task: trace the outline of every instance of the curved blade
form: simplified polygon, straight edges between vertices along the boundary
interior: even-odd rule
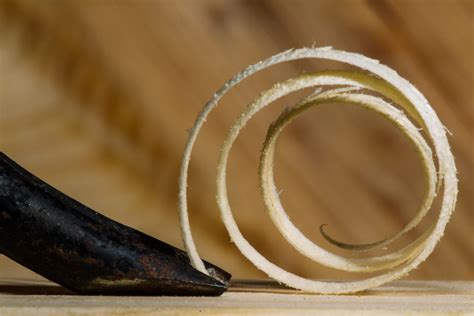
[[[120,295],[220,295],[227,289],[231,275],[210,263],[206,263],[208,270],[213,272],[215,279],[196,270],[190,265],[187,254],[183,251],[131,228],[114,221],[98,213],[60,192],[34,176],[14,162],[4,154],[0,152],[0,252],[33,271],[73,291],[83,294]]]

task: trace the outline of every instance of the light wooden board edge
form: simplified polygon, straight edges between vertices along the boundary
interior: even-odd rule
[[[237,280],[228,292],[220,297],[123,297],[60,295],[22,294],[20,290],[14,293],[8,289],[23,287],[27,289],[42,287],[59,290],[58,287],[46,282],[33,283],[16,280],[0,280],[0,315],[6,316],[31,315],[47,316],[66,315],[131,315],[135,316],[166,315],[297,315],[407,315],[474,315],[474,281],[398,281],[361,293],[353,295],[318,295],[301,293],[281,286],[271,281]]]

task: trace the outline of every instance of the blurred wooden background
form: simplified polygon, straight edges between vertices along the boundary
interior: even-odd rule
[[[177,181],[180,157],[187,133],[201,107],[220,86],[235,73],[250,64],[286,49],[305,46],[333,46],[340,49],[362,53],[394,68],[423,92],[453,135],[450,139],[459,169],[460,193],[456,212],[442,241],[427,262],[408,277],[418,279],[473,279],[474,239],[472,231],[474,203],[474,94],[473,42],[474,38],[473,1],[424,0],[340,1],[283,0],[245,1],[100,0],[68,1],[0,0],[0,149],[39,177],[100,212],[182,248],[177,213]],[[329,223],[328,231],[336,238],[360,243],[377,240],[403,226],[413,214],[423,195],[422,172],[413,148],[392,125],[376,115],[351,106],[340,105],[311,111],[288,128],[278,148],[276,163],[277,184],[282,190],[282,199],[291,217],[306,235],[325,246],[318,233],[319,224]],[[218,148],[229,125],[243,108],[261,91],[277,81],[307,71],[346,66],[325,62],[304,61],[278,66],[251,78],[230,94],[211,117],[198,142],[191,165],[190,203],[193,232],[203,257],[227,269],[238,277],[263,277],[232,245],[220,220],[215,202],[214,179]],[[296,99],[287,98],[259,114],[244,131],[232,153],[229,169],[229,190],[237,220],[252,243],[273,261],[303,276],[318,278],[355,278],[360,277],[322,267],[301,257],[284,242],[266,217],[258,188],[258,153],[268,125],[285,105]],[[0,276],[36,278],[35,274],[0,256]],[[394,245],[393,249],[418,235],[421,230],[417,229]],[[433,221],[437,208],[420,227]]]

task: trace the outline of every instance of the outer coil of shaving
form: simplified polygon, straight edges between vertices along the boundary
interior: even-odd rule
[[[187,176],[192,150],[200,130],[210,112],[217,106],[220,99],[241,81],[259,71],[282,62],[310,58],[323,59],[342,62],[358,67],[362,71],[324,71],[302,75],[277,84],[260,95],[238,118],[230,128],[221,149],[217,169],[217,201],[223,222],[232,240],[244,256],[270,277],[293,288],[316,293],[351,293],[371,288],[401,277],[416,267],[428,257],[441,237],[454,209],[458,190],[455,162],[449,146],[444,127],[423,95],[411,84],[390,68],[364,56],[324,47],[320,48],[305,48],[287,51],[252,65],[229,80],[203,108],[189,134],[183,155],[179,183],[179,206],[181,227],[186,250],[194,267],[204,273],[212,275],[212,271],[206,271],[193,240],[189,222],[187,202]],[[416,148],[424,167],[426,188],[424,198],[416,214],[407,225],[398,232],[381,240],[361,245],[340,242],[330,237],[321,227],[321,232],[327,241],[341,248],[360,252],[387,245],[417,225],[430,209],[438,191],[441,195],[441,205],[436,222],[419,237],[403,248],[384,255],[356,259],[335,254],[315,244],[300,232],[287,215],[279,198],[273,176],[273,155],[279,137],[286,126],[296,117],[312,107],[336,102],[355,104],[375,112],[392,121],[410,140]],[[234,219],[227,194],[226,179],[226,167],[232,145],[241,130],[256,113],[274,101],[288,94],[306,88],[315,88],[316,91],[297,104],[285,109],[268,130],[261,155],[259,174],[261,181],[261,190],[268,214],[280,232],[291,245],[303,255],[323,265],[344,271],[361,272],[378,272],[377,276],[346,282],[329,282],[306,279],[282,269],[262,256],[242,235]],[[419,129],[424,130],[429,139],[424,139]],[[368,91],[374,92],[381,96],[364,93]],[[433,152],[437,163],[433,162]]]

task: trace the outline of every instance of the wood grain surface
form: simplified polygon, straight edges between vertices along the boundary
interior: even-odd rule
[[[452,134],[450,138],[459,171],[460,191],[457,209],[442,241],[428,260],[408,276],[414,279],[473,280],[474,240],[472,231],[474,204],[474,79],[473,54],[474,42],[473,1],[423,0],[341,1],[279,0],[247,1],[150,1],[70,0],[64,1],[0,0],[0,148],[33,173],[87,205],[115,219],[182,248],[177,215],[177,181],[180,157],[187,133],[201,107],[224,82],[247,65],[289,48],[308,46],[328,46],[364,54],[392,67],[422,91]],[[362,243],[378,240],[404,226],[421,202],[423,191],[421,166],[414,149],[392,125],[377,115],[343,104],[312,111],[290,126],[280,142],[276,157],[276,179],[283,202],[293,220],[307,236],[331,250],[318,234],[319,224],[328,223],[328,232],[338,239]],[[302,72],[330,68],[348,68],[337,63],[305,61],[278,66],[249,79],[225,98],[224,102],[211,117],[198,143],[191,163],[190,204],[193,231],[202,256],[238,276],[247,278],[264,277],[232,245],[220,220],[216,204],[214,179],[218,150],[228,126],[248,103],[276,81],[294,76]],[[301,98],[295,95],[262,112],[246,127],[232,152],[228,175],[230,199],[243,232],[258,249],[279,265],[303,276],[317,278],[356,278],[360,276],[332,270],[313,263],[299,255],[283,240],[266,216],[258,187],[258,155],[267,127],[284,106]],[[35,274],[0,256],[0,276],[36,278]],[[420,228],[410,233],[388,250],[395,249],[415,237],[434,220],[437,211],[435,207]]]
[[[1,279],[0,284],[0,313],[5,316],[22,316],[115,315],[145,316],[158,315],[313,315],[457,315],[472,315],[474,311],[474,282],[458,281],[451,282],[441,281],[396,281],[391,284],[355,295],[324,296],[298,293],[293,290],[285,290],[271,282],[241,281],[239,286],[246,285],[247,291],[242,292],[239,287],[233,287],[221,297],[189,297],[185,298],[167,297],[117,297],[95,296],[78,296],[63,292],[59,287],[46,283],[35,283]],[[265,292],[251,290],[261,283],[264,283]]]

